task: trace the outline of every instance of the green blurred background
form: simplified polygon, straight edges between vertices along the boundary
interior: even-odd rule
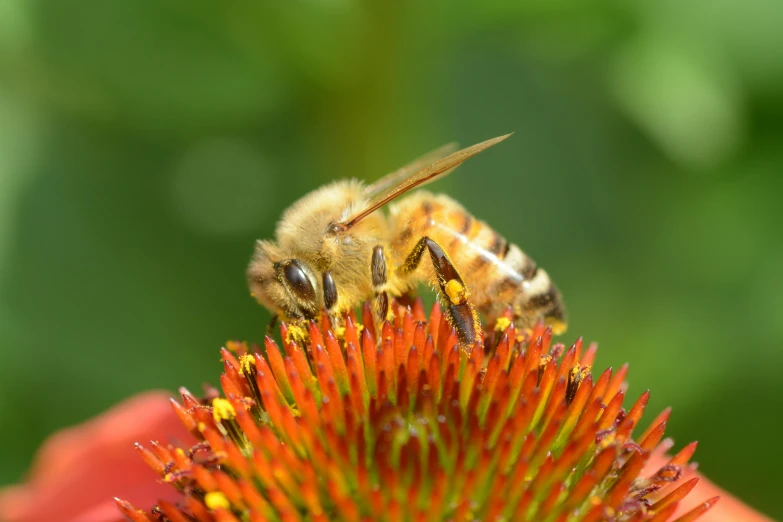
[[[651,412],[674,406],[668,431],[680,446],[698,438],[697,461],[711,478],[772,516],[783,517],[780,430],[783,321],[783,213],[779,210],[783,184],[783,56],[780,37],[783,3],[776,0],[670,0],[587,3],[556,0],[452,2],[125,0],[2,0],[0,8],[0,484],[18,481],[47,433],[84,419],[139,390],[216,382],[220,368],[217,348],[228,338],[261,340],[268,316],[247,294],[243,272],[256,238],[269,237],[281,210],[307,191],[338,177],[376,178],[440,144],[455,140],[465,145],[514,130],[512,139],[471,161],[433,188],[447,192],[531,254],[559,283],[572,314],[568,340],[579,334],[600,341],[599,368],[630,362],[631,396],[652,389]]]

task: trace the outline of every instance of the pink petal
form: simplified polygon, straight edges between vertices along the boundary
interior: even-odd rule
[[[668,491],[695,476],[699,477],[699,482],[695,487],[681,502],[672,518],[674,520],[683,515],[705,501],[716,496],[721,496],[716,505],[699,518],[697,522],[773,522],[771,518],[766,517],[716,485],[689,466],[678,481]],[[670,457],[659,452],[654,452],[642,473],[646,476],[650,476],[667,463]]]
[[[176,493],[170,485],[159,483],[156,475],[142,460],[134,449],[133,443],[157,440],[163,442],[180,441],[190,444],[192,440],[171,409],[168,392],[153,391],[144,393],[124,401],[106,412],[80,425],[64,429],[49,438],[38,452],[27,483],[0,490],[0,519],[9,522],[110,522],[123,520],[112,500],[114,496],[120,496],[141,507],[150,507],[161,498],[176,499]]]

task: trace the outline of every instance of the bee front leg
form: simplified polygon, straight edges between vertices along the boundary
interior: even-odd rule
[[[275,327],[277,324],[279,317],[277,313],[273,313],[267,326],[266,333],[266,335],[271,336],[273,335]]]
[[[406,259],[400,270],[401,275],[407,275],[414,271],[419,265],[425,249],[429,251],[430,256],[437,278],[442,303],[446,312],[447,320],[456,330],[460,345],[468,351],[472,349],[479,336],[480,324],[474,307],[468,300],[469,292],[467,287],[449,257],[437,243],[425,235],[417,243]]]
[[[341,322],[340,318],[336,316],[336,306],[338,299],[338,293],[331,271],[325,271],[322,275],[323,301],[324,305],[324,309],[331,327],[338,326]]]
[[[324,308],[329,315],[332,315],[338,299],[338,295],[335,283],[331,271],[325,271],[322,276]]]
[[[388,280],[386,259],[383,247],[379,245],[373,248],[371,266],[371,270],[373,289],[375,296],[374,305],[377,321],[379,324],[388,319],[390,309],[388,295],[385,289]],[[381,331],[377,327],[376,331]]]

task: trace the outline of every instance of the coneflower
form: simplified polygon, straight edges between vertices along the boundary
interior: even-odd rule
[[[469,352],[459,348],[456,335],[435,304],[428,321],[420,300],[409,307],[399,306],[393,323],[388,322],[375,334],[370,307],[364,305],[364,328],[353,314],[346,317],[344,328],[332,329],[327,318],[310,323],[307,334],[281,324],[282,348],[268,336],[262,351],[236,342],[223,349],[222,394],[211,388],[202,399],[183,389],[181,402],[171,401],[180,420],[200,442],[191,447],[136,445],[141,456],[165,481],[184,494],[180,503],[162,501],[145,512],[118,498],[120,510],[133,522],[360,521],[366,520],[411,521],[526,521],[669,520],[699,479],[682,480],[696,445],[692,442],[651,474],[641,474],[651,454],[671,449],[671,441],[663,437],[670,410],[665,410],[644,430],[636,429],[650,396],[646,391],[625,410],[626,366],[593,374],[596,346],[551,344],[551,331],[542,325],[528,332],[518,332],[510,321],[503,319]],[[717,497],[707,499],[677,520],[692,521],[716,504]]]

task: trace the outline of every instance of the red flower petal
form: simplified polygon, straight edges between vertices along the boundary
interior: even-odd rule
[[[143,461],[134,449],[134,442],[164,437],[191,445],[193,440],[172,410],[167,392],[146,392],[125,401],[106,412],[80,425],[68,428],[51,436],[39,451],[27,483],[0,490],[0,519],[11,522],[111,522],[123,520],[112,498],[119,494],[140,505],[149,505],[161,498],[176,498],[176,492],[168,485],[158,483],[154,472]]]

